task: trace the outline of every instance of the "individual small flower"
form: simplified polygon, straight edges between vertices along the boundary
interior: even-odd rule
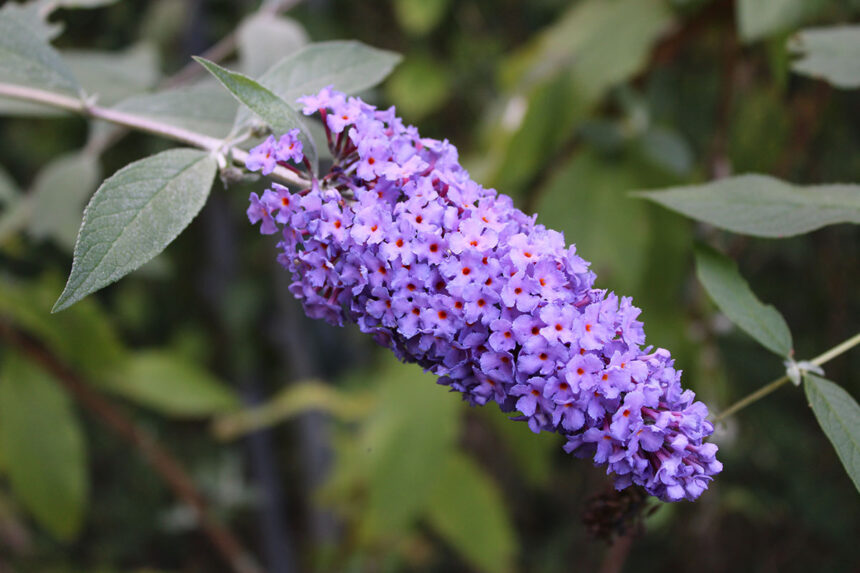
[[[668,350],[647,348],[639,309],[627,298],[594,287],[595,275],[573,246],[565,246],[564,237],[514,207],[512,199],[476,184],[459,164],[456,148],[446,141],[421,138],[414,127],[404,125],[391,108],[383,111],[328,88],[299,100],[307,115],[320,114],[334,161],[330,173],[294,194],[280,185],[252,197],[247,216],[267,234],[282,230],[278,259],[292,274],[291,293],[302,301],[307,315],[339,325],[351,321],[403,360],[418,363],[473,406],[495,400],[505,412],[517,411],[533,432],[557,432],[566,438],[565,450],[578,456],[590,456],[614,477],[617,489],[636,484],[663,500],[696,499],[721,469],[714,445],[703,441],[714,431],[705,406],[683,387]],[[250,152],[248,169],[270,172],[276,163],[300,162],[302,150],[295,129],[276,141],[272,137]]]
[[[278,144],[273,136],[269,136],[264,142],[250,150],[248,158],[246,161],[246,167],[252,171],[261,171],[263,175],[268,175],[273,171],[277,164],[277,158]]]

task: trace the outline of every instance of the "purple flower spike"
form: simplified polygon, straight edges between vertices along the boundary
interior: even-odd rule
[[[306,115],[321,114],[334,161],[331,172],[310,188],[293,193],[278,185],[260,197],[252,193],[248,214],[252,223],[261,222],[262,233],[283,232],[278,259],[293,275],[290,291],[301,300],[308,315],[339,325],[350,321],[405,361],[418,363],[474,406],[495,400],[506,413],[518,410],[533,432],[557,432],[566,438],[565,450],[606,466],[619,490],[635,483],[663,501],[696,500],[723,466],[716,460],[717,446],[702,441],[714,432],[706,407],[681,385],[668,350],[644,348],[644,329],[631,300],[594,287],[595,276],[573,246],[565,247],[563,234],[547,229],[514,207],[510,198],[476,184],[458,162],[456,149],[448,142],[421,138],[414,127],[404,125],[391,109],[383,111],[327,87],[318,94],[300,98]],[[247,168],[270,172],[276,162],[301,160],[301,148],[294,131],[251,150]]]

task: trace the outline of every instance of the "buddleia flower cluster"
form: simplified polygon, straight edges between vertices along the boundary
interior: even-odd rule
[[[702,441],[713,432],[706,406],[680,385],[680,375],[668,351],[644,346],[646,336],[631,299],[594,287],[595,274],[559,232],[546,228],[514,206],[511,198],[477,184],[460,165],[456,148],[447,141],[421,138],[415,127],[405,125],[392,108],[383,110],[328,88],[298,100],[306,115],[320,115],[334,162],[327,174],[296,193],[276,183],[260,196],[252,192],[247,216],[266,234],[280,234],[278,261],[292,273],[291,293],[302,302],[307,315],[339,325],[350,321],[405,361],[417,363],[474,406],[493,401],[537,432],[557,432],[566,438],[565,451],[606,466],[619,490],[635,483],[663,501],[697,498],[723,466],[715,457],[717,446]],[[295,170],[305,164],[297,129],[277,138],[273,136],[251,151],[246,167],[267,174],[279,165]]]

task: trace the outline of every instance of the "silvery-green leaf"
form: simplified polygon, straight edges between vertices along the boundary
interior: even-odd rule
[[[807,398],[819,423],[836,450],[838,456],[858,491],[860,491],[860,407],[854,398],[838,385],[826,379],[807,372],[804,376],[804,385]]]
[[[762,237],[782,238],[805,233],[827,225],[842,223],[860,223],[860,184],[827,184],[804,186],[793,185],[770,176],[751,174],[726,178],[700,185],[677,187],[663,190],[636,192],[635,196],[644,197],[687,216],[733,232]]]
[[[0,83],[4,83],[41,89],[75,97],[79,95],[80,87],[73,74],[58,54],[47,42],[38,31],[28,24],[25,19],[13,16],[11,12],[0,12]]]
[[[375,86],[388,76],[401,59],[399,54],[374,48],[355,41],[333,41],[311,44],[289,57],[282,59],[258,79],[261,84],[283,99],[295,109],[302,107],[295,101],[301,96],[315,94],[321,89],[330,85],[335,89],[351,95]],[[236,119],[236,126],[245,126],[250,118],[248,112],[241,109]]]
[[[88,494],[87,457],[83,433],[69,399],[48,373],[13,352],[6,352],[0,379],[0,437],[8,479],[16,498],[35,517],[36,521],[58,539],[65,541],[72,540],[79,532],[83,523]]]
[[[31,28],[38,37],[47,42],[51,41],[62,33],[64,26],[59,23],[52,23],[47,19],[53,9],[53,3],[49,0],[32,0],[27,2],[20,3],[12,1],[6,2],[0,9],[0,19],[4,19],[16,21],[27,27]]]
[[[64,309],[87,295],[112,283],[153,258],[172,242],[200,211],[208,196],[217,168],[216,159],[208,152],[192,149],[171,149],[135,162],[118,171],[101,185],[87,206],[75,248],[72,270],[65,288],[53,308],[54,312]]]
[[[35,239],[53,238],[62,246],[71,250],[74,245],[86,201],[98,186],[100,171],[96,158],[85,152],[76,152],[58,158],[49,163],[38,175],[26,199],[30,204],[28,231]]]
[[[740,274],[734,262],[711,248],[699,244],[695,249],[697,275],[708,293],[717,305],[730,320],[768,349],[783,357],[790,356],[792,349],[792,335],[782,315],[772,306],[761,303]]]
[[[95,96],[98,105],[108,107],[127,97],[144,91],[154,86],[160,77],[158,55],[153,45],[147,44],[139,44],[126,50],[111,52],[76,50],[63,51],[62,56],[88,96]]]
[[[837,27],[807,29],[800,32],[787,42],[790,52],[802,56],[792,63],[792,70],[797,73],[826,81],[835,87],[849,89],[860,87],[860,25],[844,26]]]
[[[277,134],[283,134],[294,128],[298,128],[300,132],[299,138],[303,145],[304,154],[315,170],[317,158],[314,141],[307,128],[302,117],[289,105],[282,99],[252,79],[242,74],[225,69],[212,62],[198,57],[194,58],[219,80],[236,98],[256,114],[271,127],[273,132]]]
[[[135,95],[118,103],[113,109],[137,116],[151,119],[213,137],[224,138],[230,131],[238,106],[235,100],[213,79],[186,87],[179,87],[154,93]],[[95,128],[99,130],[109,128],[109,125]]]
[[[308,35],[300,24],[290,18],[255,12],[243,21],[237,31],[238,39],[238,49],[242,72],[249,76],[256,78],[262,74],[278,61],[294,53],[309,42]]]

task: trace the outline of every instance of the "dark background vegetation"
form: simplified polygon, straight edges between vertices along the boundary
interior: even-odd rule
[[[285,290],[289,280],[274,262],[274,240],[260,237],[244,218],[250,186],[223,187],[217,182],[208,204],[186,233],[152,264],[95,296],[93,307],[128,349],[166,348],[214,374],[249,404],[264,403],[302,380],[320,380],[334,390],[320,410],[294,412],[282,407],[268,430],[227,442],[214,436],[210,415],[190,420],[114,396],[110,400],[180,459],[219,516],[269,571],[421,571],[500,570],[499,555],[511,571],[557,572],[578,571],[857,571],[860,516],[857,493],[798,390],[790,386],[732,418],[715,436],[726,469],[700,501],[662,506],[646,520],[643,531],[608,545],[591,537],[581,519],[590,497],[611,487],[602,471],[564,454],[555,436],[535,436],[491,407],[470,410],[414,367],[398,367],[352,327],[340,330],[306,319]],[[726,1],[625,2],[631,9],[577,27],[575,11],[587,3],[556,0],[373,1],[306,0],[288,12],[315,41],[348,38],[401,53],[405,59],[386,83],[366,96],[381,105],[394,104],[424,135],[452,140],[477,181],[512,195],[522,209],[539,212],[539,221],[563,231],[598,273],[598,284],[635,297],[652,343],[671,349],[689,387],[716,411],[781,374],[782,365],[718,315],[693,274],[692,243],[697,238],[721,246],[734,258],[760,298],[781,310],[792,329],[798,358],[810,358],[854,334],[860,309],[857,228],[843,225],[784,240],[744,238],[705,227],[626,194],[632,190],[698,182],[734,173],[763,172],[797,183],[860,181],[860,117],[856,93],[790,73],[785,41],[802,25],[843,23],[857,17],[857,2],[826,2],[748,42],[740,38],[734,4]],[[89,494],[83,528],[63,542],[48,533],[15,501],[0,471],[0,571],[224,571],[229,570],[150,464],[87,409],[74,406],[85,433]],[[156,46],[161,74],[172,74],[231,32],[256,2],[127,0],[96,10],[62,10],[52,19],[66,23],[57,47],[117,50],[145,40]],[[24,190],[53,157],[86,144],[89,126],[79,118],[3,117],[0,121],[0,156],[4,168]],[[450,455],[462,455],[478,469],[477,491],[489,490],[488,511],[469,522],[457,544],[425,506],[408,509],[408,490]],[[1,278],[50,306],[71,263],[69,247],[18,232],[0,244]],[[131,133],[100,156],[102,175],[171,144],[152,137]],[[828,364],[827,375],[857,396],[857,352]],[[365,461],[382,435],[399,470],[378,472]],[[458,504],[458,483],[430,499]],[[573,31],[557,34],[551,48],[543,40],[565,24]],[[4,342],[0,357],[18,352]],[[64,336],[78,336],[73,324]]]

